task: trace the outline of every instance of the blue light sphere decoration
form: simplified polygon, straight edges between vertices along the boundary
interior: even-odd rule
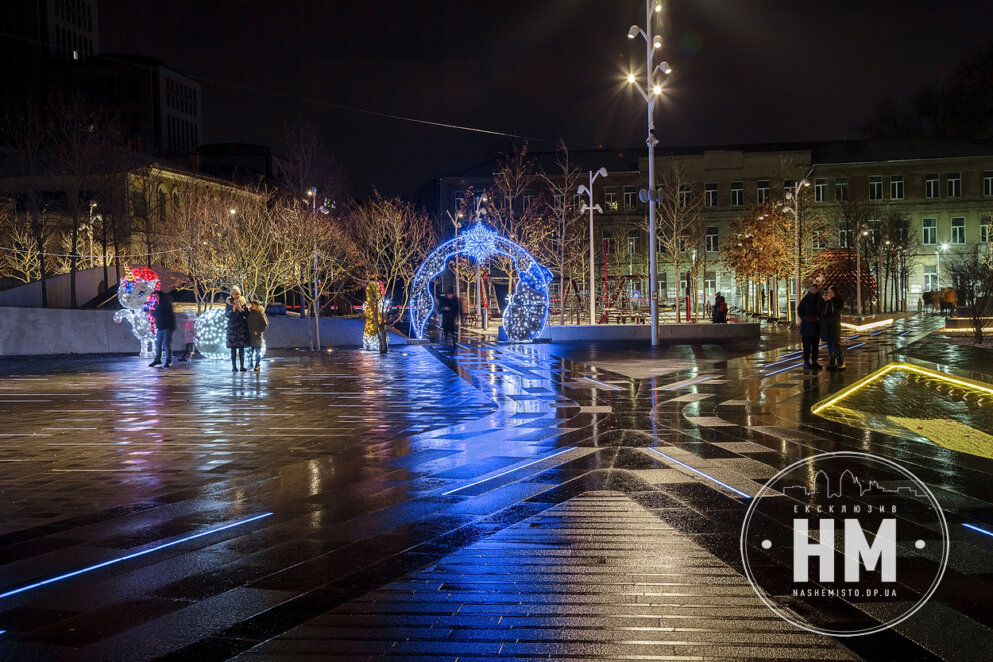
[[[476,223],[459,236],[442,244],[429,254],[417,271],[411,285],[411,319],[414,335],[420,339],[424,338],[426,324],[434,310],[435,302],[431,292],[430,284],[446,267],[450,259],[463,254],[480,264],[495,255],[501,255],[512,259],[519,278],[513,292],[509,297],[504,313],[503,324],[509,340],[513,342],[529,342],[539,336],[547,323],[549,301],[548,284],[553,279],[550,271],[541,265],[521,246],[497,233],[480,222]]]
[[[216,360],[230,359],[230,350],[226,347],[227,319],[224,308],[213,308],[198,316],[194,324],[194,338],[197,350],[204,358]],[[263,337],[260,355],[264,356],[266,352],[266,343]],[[246,352],[250,350],[246,347]]]

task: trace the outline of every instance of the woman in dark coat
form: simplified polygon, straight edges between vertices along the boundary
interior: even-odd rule
[[[804,369],[820,370],[821,366],[818,362],[818,358],[820,338],[820,311],[823,301],[819,293],[818,284],[813,283],[808,286],[808,292],[802,298],[797,308],[797,317],[800,321],[799,329],[802,343]]]
[[[247,323],[248,310],[248,302],[243,299],[239,288],[236,286],[231,289],[231,294],[226,300],[225,314],[227,318],[226,343],[231,352],[232,371],[237,373],[238,369],[236,358],[240,360],[240,371],[246,371],[245,362],[245,348],[249,346],[250,340]]]
[[[834,286],[830,286],[824,291],[820,307],[820,320],[821,338],[826,343],[830,358],[828,370],[845,370],[844,350],[841,345],[841,316],[844,303]]]

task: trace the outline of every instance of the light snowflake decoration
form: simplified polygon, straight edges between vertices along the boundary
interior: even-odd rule
[[[114,320],[117,324],[127,320],[131,324],[133,333],[140,342],[140,356],[147,358],[154,354],[156,330],[152,312],[158,304],[158,300],[154,293],[160,286],[160,281],[156,272],[150,268],[138,267],[131,269],[125,265],[125,275],[119,280],[118,298],[123,308],[115,313]]]
[[[495,241],[501,236],[478,222],[462,235],[462,247],[461,252],[467,255],[475,261],[482,264],[489,257],[498,252]]]
[[[523,247],[477,222],[469,230],[442,244],[429,254],[417,271],[411,285],[411,319],[414,336],[424,339],[426,325],[434,310],[435,302],[431,292],[430,283],[444,271],[450,259],[463,254],[480,264],[495,255],[500,255],[511,259],[518,276],[514,291],[509,297],[504,312],[504,327],[509,339],[514,342],[531,341],[539,336],[547,323],[549,298],[547,285],[552,279],[551,273],[537,262]]]

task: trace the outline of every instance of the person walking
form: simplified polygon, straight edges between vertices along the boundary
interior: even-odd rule
[[[241,295],[240,288],[234,286],[231,290],[231,295],[226,299],[225,314],[227,318],[226,341],[227,346],[231,351],[232,372],[237,372],[239,368],[236,359],[240,360],[240,370],[243,372],[247,370],[245,366],[245,348],[249,346],[249,336],[247,324],[247,317],[248,313],[247,304]]]
[[[728,307],[725,299],[721,293],[717,293],[712,310],[712,323],[718,324],[719,323],[727,323],[727,319]]]
[[[252,359],[250,362],[254,363],[254,370],[256,373],[260,372],[261,358],[261,351],[263,339],[263,334],[268,325],[268,320],[262,302],[255,298],[251,303],[250,309],[247,318],[247,327],[252,355]]]
[[[826,343],[830,358],[828,370],[845,370],[845,364],[844,351],[841,345],[841,315],[844,304],[843,300],[834,286],[830,286],[823,292],[820,308],[820,327],[821,337]]]
[[[450,292],[440,301],[439,309],[442,319],[442,343],[450,339],[452,349],[455,349],[456,339],[456,323],[460,316],[461,309],[459,301],[455,297],[454,293]]]
[[[823,367],[818,363],[820,336],[820,310],[821,298],[819,294],[819,286],[815,283],[811,283],[806,294],[802,298],[796,310],[803,351],[803,365],[805,370],[819,370]]]
[[[170,368],[172,360],[172,350],[171,346],[173,333],[176,328],[176,318],[171,297],[160,290],[155,290],[154,294],[157,299],[156,307],[151,311],[156,327],[155,358],[148,366],[153,367],[161,365],[162,353],[165,348],[165,361],[164,368]]]

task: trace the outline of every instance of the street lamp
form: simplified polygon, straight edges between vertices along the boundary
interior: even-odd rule
[[[648,135],[646,141],[648,148],[648,187],[641,197],[647,199],[649,193],[655,193],[655,175],[654,148],[658,141],[655,137],[654,112],[656,101],[662,90],[658,76],[670,73],[672,69],[666,61],[655,66],[655,52],[661,50],[662,42],[661,36],[649,37],[652,28],[653,12],[660,14],[662,6],[658,0],[646,0],[646,31],[636,25],[632,25],[627,35],[630,40],[640,35],[646,42],[646,83],[644,88],[636,82],[635,74],[631,73],[627,76],[628,83],[634,85],[647,104],[647,123]],[[657,286],[657,266],[656,205],[654,194],[649,201],[649,270],[651,333],[651,343],[654,347],[659,344]]]
[[[589,290],[588,294],[590,310],[590,325],[596,325],[595,312],[596,301],[595,294],[595,263],[594,240],[594,211],[603,214],[602,209],[598,204],[594,204],[593,195],[593,183],[599,177],[604,177],[608,176],[607,170],[602,166],[596,173],[589,171],[589,186],[581,185],[577,188],[577,195],[587,194],[589,198],[589,204],[583,202],[580,213],[589,211],[590,270],[589,275]]]
[[[857,260],[857,281],[856,285],[857,293],[857,313],[860,317],[862,314],[861,277],[861,249],[862,237],[867,236],[869,233],[868,227],[864,222],[860,227],[856,238]]]
[[[936,249],[936,278],[937,282],[936,289],[940,289],[940,251],[947,251],[948,247],[947,242]]]
[[[454,216],[446,209],[446,214],[454,226],[455,234],[456,240],[458,236],[458,231],[462,224],[463,212],[458,210]],[[455,263],[456,267],[455,272],[455,292],[456,300],[461,304],[458,265],[459,256],[455,256]]]
[[[783,191],[786,202],[782,207],[783,213],[791,213],[794,217],[794,301],[791,311],[794,326],[799,328],[799,320],[794,308],[799,304],[802,295],[801,248],[801,204],[800,193],[801,189],[810,187],[809,177],[814,168],[812,167],[804,178],[794,185],[793,190]]]

